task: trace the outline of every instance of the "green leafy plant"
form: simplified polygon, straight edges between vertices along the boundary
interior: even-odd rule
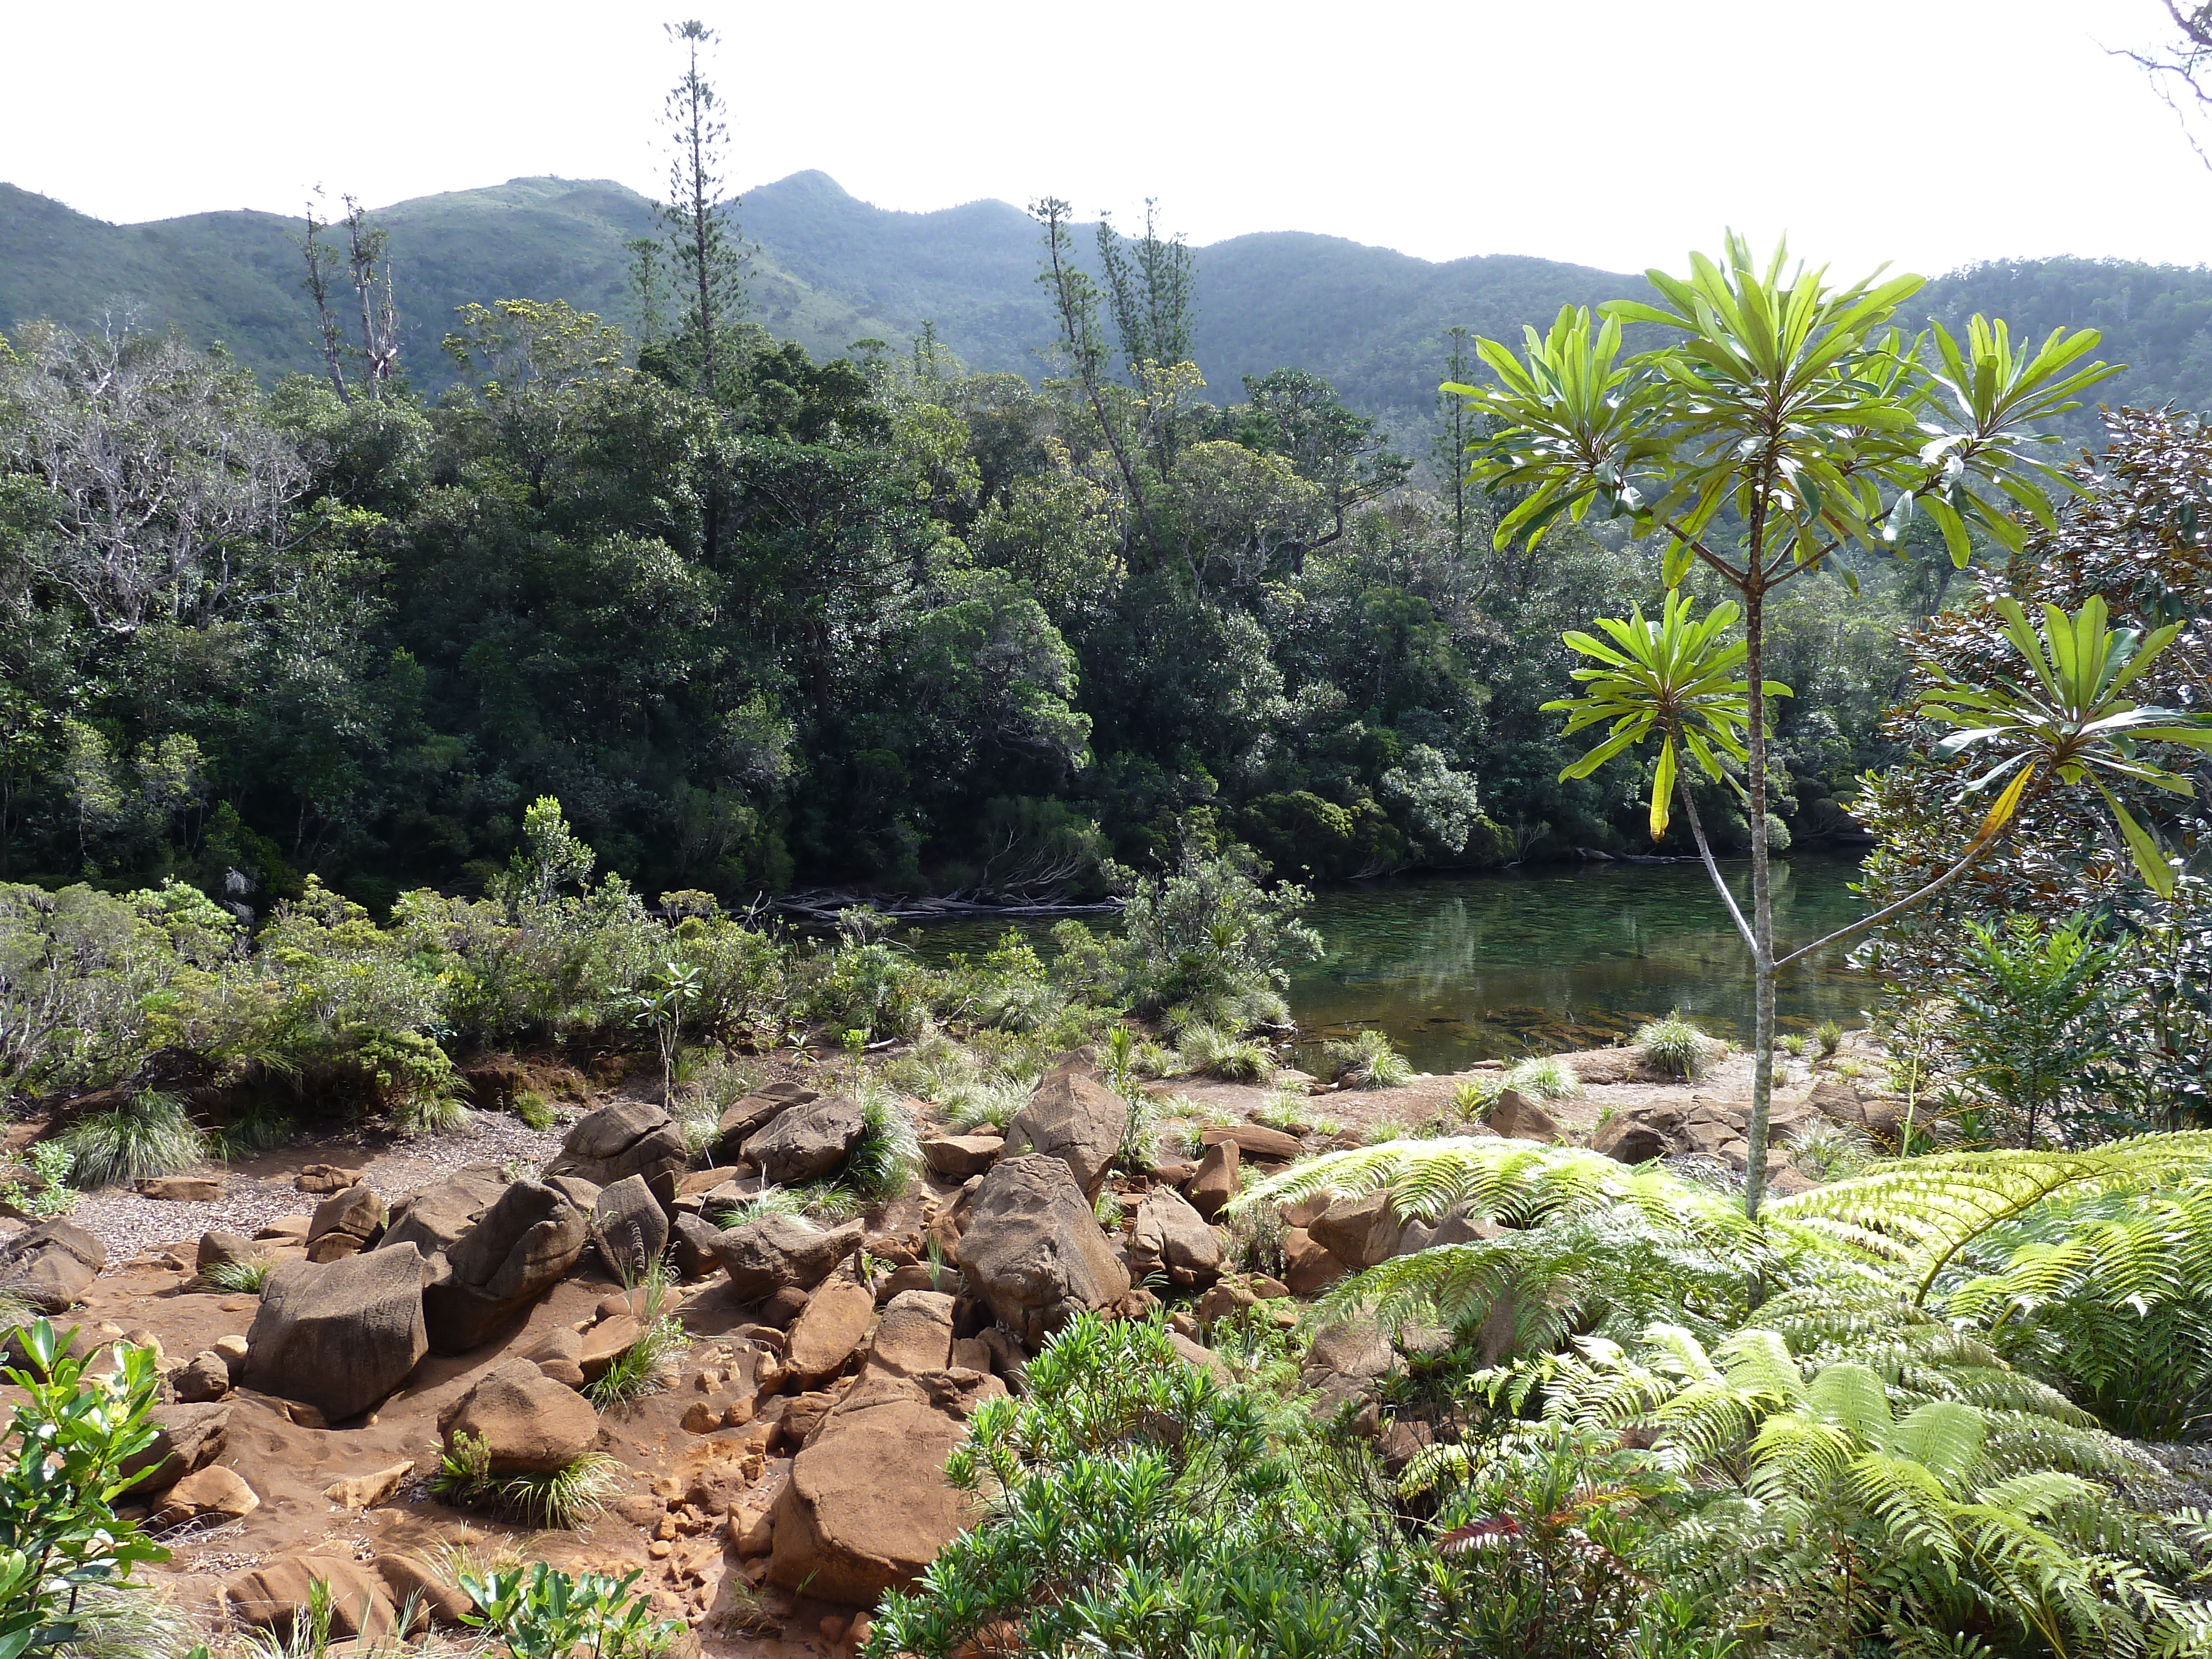
[[[2063,1108],[2116,1085],[2116,1064],[2124,1040],[2109,1017],[2107,977],[2123,955],[2123,947],[2095,945],[2081,918],[2050,929],[2028,918],[2013,917],[2002,928],[1968,923],[1968,941],[1958,957],[1945,1039],[1966,1077],[2002,1104],[2030,1147]]]
[[[1633,1042],[1646,1060],[1665,1074],[1679,1080],[1693,1081],[1702,1077],[1711,1061],[1712,1045],[1704,1033],[1676,1011],[1662,1020],[1648,1022],[1638,1029]]]
[[[85,1115],[69,1126],[56,1139],[73,1161],[77,1184],[89,1190],[194,1168],[208,1155],[205,1138],[173,1097],[155,1091],[143,1091],[106,1110]]]
[[[1176,1042],[1184,1064],[1188,1070],[1227,1081],[1251,1083],[1264,1081],[1273,1070],[1267,1049],[1249,1039],[1232,1038],[1210,1024],[1193,1024],[1182,1028]]]
[[[15,1453],[0,1476],[0,1655],[53,1654],[77,1641],[99,1592],[124,1585],[138,1563],[165,1561],[169,1553],[113,1511],[114,1501],[131,1482],[125,1465],[154,1443],[157,1431],[152,1414],[160,1382],[153,1350],[118,1344],[111,1369],[95,1374],[88,1359],[74,1352],[76,1332],[61,1335],[42,1317],[16,1328],[10,1340],[21,1361],[0,1372],[21,1394],[7,1427]]]
[[[879,1087],[863,1100],[863,1131],[847,1156],[842,1182],[869,1204],[880,1204],[896,1198],[908,1189],[920,1170],[921,1159],[916,1131],[911,1115],[902,1105]]]
[[[1486,1119],[1504,1086],[1502,1074],[1479,1076],[1455,1085],[1449,1101],[1449,1111],[1462,1123]]]
[[[1972,318],[1962,341],[1937,324],[1926,341],[1908,341],[1887,325],[1921,283],[1910,276],[1832,286],[1823,270],[1790,264],[1781,246],[1763,264],[1732,234],[1719,261],[1694,255],[1687,278],[1649,271],[1659,302],[1612,301],[1597,325],[1587,310],[1564,307],[1547,334],[1528,328],[1522,354],[1486,339],[1477,348],[1491,380],[1445,386],[1488,420],[1468,451],[1470,478],[1512,495],[1493,532],[1500,549],[1597,512],[1665,538],[1662,574],[1671,593],[1661,623],[1604,623],[1614,644],[1572,635],[1569,642],[1598,665],[1582,671],[1588,695],[1564,702],[1571,730],[1607,724],[1607,738],[1567,769],[1583,772],[1656,736],[1652,830],[1664,833],[1667,797],[1679,795],[1713,887],[1752,957],[1754,1062],[1744,1207],[1755,1215],[1765,1196],[1777,973],[1790,961],[1887,921],[1962,877],[2003,828],[2019,794],[2009,790],[1962,859],[1915,894],[1784,957],[1775,947],[1766,699],[1786,690],[1765,678],[1768,605],[1778,590],[1851,547],[1904,551],[1913,520],[1930,520],[1960,568],[1972,557],[1971,523],[2014,553],[2026,544],[2014,510],[2051,521],[2043,490],[2069,491],[2074,482],[2038,454],[2057,439],[2043,428],[2115,369],[2084,361],[2099,336],[2056,330],[2039,349],[2015,349],[2006,325]],[[1713,782],[1736,788],[1724,760],[1738,763],[1750,851],[1751,917],[1744,917],[1712,857],[1676,746]],[[1695,566],[1735,596],[1695,624],[1677,590]],[[1660,331],[1662,343],[1624,362],[1622,328],[1634,323]],[[1719,636],[1741,617],[1742,655]]]
[[[672,960],[659,964],[645,987],[629,993],[621,1004],[632,1024],[652,1034],[658,1051],[665,1091],[672,1091],[675,1082],[675,1065],[685,1019],[700,997],[703,973],[699,967]]]
[[[1790,1034],[1778,1038],[1777,1045],[1780,1051],[1792,1058],[1802,1059],[1807,1054],[1809,1041],[1803,1034]]]
[[[1815,1028],[1814,1035],[1822,1056],[1833,1057],[1839,1049],[1844,1034],[1843,1028],[1835,1020],[1822,1021]]]
[[[526,1571],[519,1567],[480,1577],[464,1572],[459,1584],[475,1606],[464,1621],[502,1643],[512,1659],[647,1659],[665,1648],[682,1627],[678,1621],[653,1620],[650,1595],[633,1589],[642,1574],[635,1570],[619,1579],[593,1572],[571,1576],[540,1560]]]

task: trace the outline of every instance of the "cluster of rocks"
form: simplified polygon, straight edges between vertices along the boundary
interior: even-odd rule
[[[1711,1159],[1741,1175],[1748,1168],[1747,1103],[1723,1101],[1695,1093],[1686,1108],[1650,1104],[1620,1113],[1598,1126],[1589,1139],[1591,1149],[1632,1165],[1664,1158],[1695,1156]],[[1774,1100],[1771,1108],[1766,1164],[1769,1190],[1779,1195],[1808,1189],[1814,1182],[1790,1164],[1791,1144],[1814,1123],[1823,1119],[1886,1136],[1894,1132],[1895,1120],[1889,1102],[1863,1099],[1848,1079],[1832,1076],[1820,1080],[1802,1101]]]

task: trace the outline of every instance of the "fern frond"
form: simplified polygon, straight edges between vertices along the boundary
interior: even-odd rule
[[[2212,1130],[2183,1133],[2144,1135],[2081,1152],[2013,1150],[1943,1154],[1899,1162],[1771,1203],[1765,1212],[1770,1224],[1844,1254],[1858,1256],[1898,1277],[1916,1302],[1924,1301],[1953,1260],[1976,1239],[2022,1218],[2062,1193],[2070,1198],[2154,1189],[2212,1172]]]

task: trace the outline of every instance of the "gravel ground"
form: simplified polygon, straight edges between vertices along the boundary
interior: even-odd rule
[[[210,1202],[156,1202],[125,1188],[110,1188],[86,1195],[67,1218],[100,1240],[115,1263],[158,1246],[197,1240],[206,1231],[222,1230],[251,1235],[278,1216],[310,1212],[323,1195],[297,1191],[293,1176],[307,1164],[325,1163],[361,1171],[364,1181],[389,1200],[402,1199],[470,1163],[514,1163],[533,1172],[557,1152],[566,1125],[537,1132],[507,1113],[477,1113],[467,1127],[452,1133],[385,1143],[331,1139],[295,1145],[271,1155],[211,1171],[225,1182],[225,1196]]]

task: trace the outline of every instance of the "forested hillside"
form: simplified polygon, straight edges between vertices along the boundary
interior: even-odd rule
[[[1212,244],[1200,263],[1191,352],[1216,401],[1233,401],[1243,376],[1294,366],[1327,376],[1348,404],[1403,432],[1429,409],[1448,328],[1508,338],[1567,303],[1588,304],[1641,290],[1642,279],[1524,255],[1497,255],[1437,264],[1326,235],[1279,231]],[[824,173],[808,171],[748,191],[739,210],[744,234],[755,245],[749,291],[755,321],[825,357],[871,337],[902,349],[927,321],[970,368],[1040,377],[1042,325],[1036,227],[1018,207],[988,200],[921,215],[877,209],[850,196]],[[0,326],[41,316],[82,328],[115,300],[137,303],[149,326],[173,323],[195,343],[220,339],[267,381],[315,362],[313,313],[301,286],[300,222],[252,210],[202,214],[146,225],[108,226],[13,186],[0,185]],[[441,391],[454,377],[438,345],[459,306],[502,298],[556,298],[629,326],[636,322],[626,241],[657,233],[653,204],[620,184],[538,178],[401,203],[374,216],[388,232],[409,375],[425,392]],[[2113,359],[2132,366],[2108,392],[2115,403],[2212,404],[2212,272],[2110,260],[1996,261],[1936,279],[1907,314],[1954,322],[1979,309],[2042,333],[2062,320],[2102,329]],[[1086,236],[1075,256],[1096,274]]]

